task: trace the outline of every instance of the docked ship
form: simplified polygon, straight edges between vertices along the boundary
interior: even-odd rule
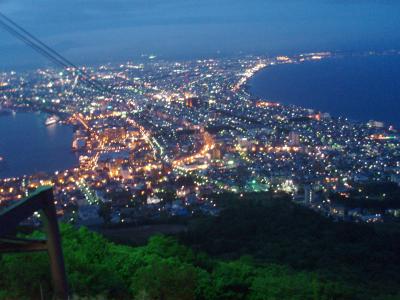
[[[45,125],[48,126],[55,124],[60,120],[59,117],[55,116],[57,115],[53,115],[49,117],[48,117],[45,122]]]

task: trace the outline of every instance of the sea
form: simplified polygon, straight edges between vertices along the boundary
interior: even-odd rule
[[[254,97],[275,101],[288,105],[295,105],[329,113],[333,116],[343,116],[355,121],[364,122],[371,120],[383,121],[387,124],[400,128],[400,56],[362,56],[336,57],[323,60],[294,64],[277,65],[266,68],[254,76],[249,83],[251,92]],[[0,156],[4,158],[0,165],[0,178],[6,178],[41,172],[49,173],[70,168],[78,165],[78,157],[70,150],[73,136],[73,128],[67,125],[57,124],[53,126],[45,126],[46,113],[21,112],[14,115],[0,116]]]
[[[400,55],[355,56],[334,57],[318,61],[313,61],[294,64],[281,64],[268,67],[255,75],[249,83],[251,92],[254,96],[289,105],[294,105],[329,113],[334,117],[342,116],[354,121],[366,122],[370,120],[382,121],[387,125],[392,125],[400,129]]]
[[[49,126],[44,125],[47,115],[43,113],[23,112],[12,115],[0,115],[0,156],[4,158],[0,165],[0,178],[6,178],[34,174],[40,172],[44,172],[49,173],[64,170],[78,165],[78,157],[71,151],[71,147],[73,135],[73,130],[71,126],[60,124],[56,124]]]

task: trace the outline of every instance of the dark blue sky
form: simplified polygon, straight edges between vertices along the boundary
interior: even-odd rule
[[[167,58],[184,58],[236,54],[240,53],[269,54],[322,50],[356,50],[400,48],[400,1],[392,0],[219,0],[85,0],[0,0],[0,10],[28,29],[47,43],[77,63],[91,63],[113,61],[122,61],[139,57],[143,53],[151,53]],[[7,33],[0,31],[0,69],[19,68],[26,66],[43,65],[45,61]]]

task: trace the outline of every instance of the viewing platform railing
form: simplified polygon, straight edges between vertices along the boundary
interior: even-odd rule
[[[54,200],[53,191],[51,187],[41,187],[28,197],[7,208],[0,212],[0,253],[9,253],[39,251],[47,251],[50,259],[50,265],[54,291],[56,299],[68,299],[68,289],[61,243],[61,239]],[[37,211],[41,212],[45,232],[47,239],[38,240],[18,238],[10,235],[15,232],[20,222],[30,217]]]

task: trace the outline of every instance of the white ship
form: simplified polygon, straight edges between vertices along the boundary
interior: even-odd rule
[[[59,117],[58,117],[54,115],[49,117],[48,117],[45,122],[45,125],[48,126],[55,124],[59,121]]]

